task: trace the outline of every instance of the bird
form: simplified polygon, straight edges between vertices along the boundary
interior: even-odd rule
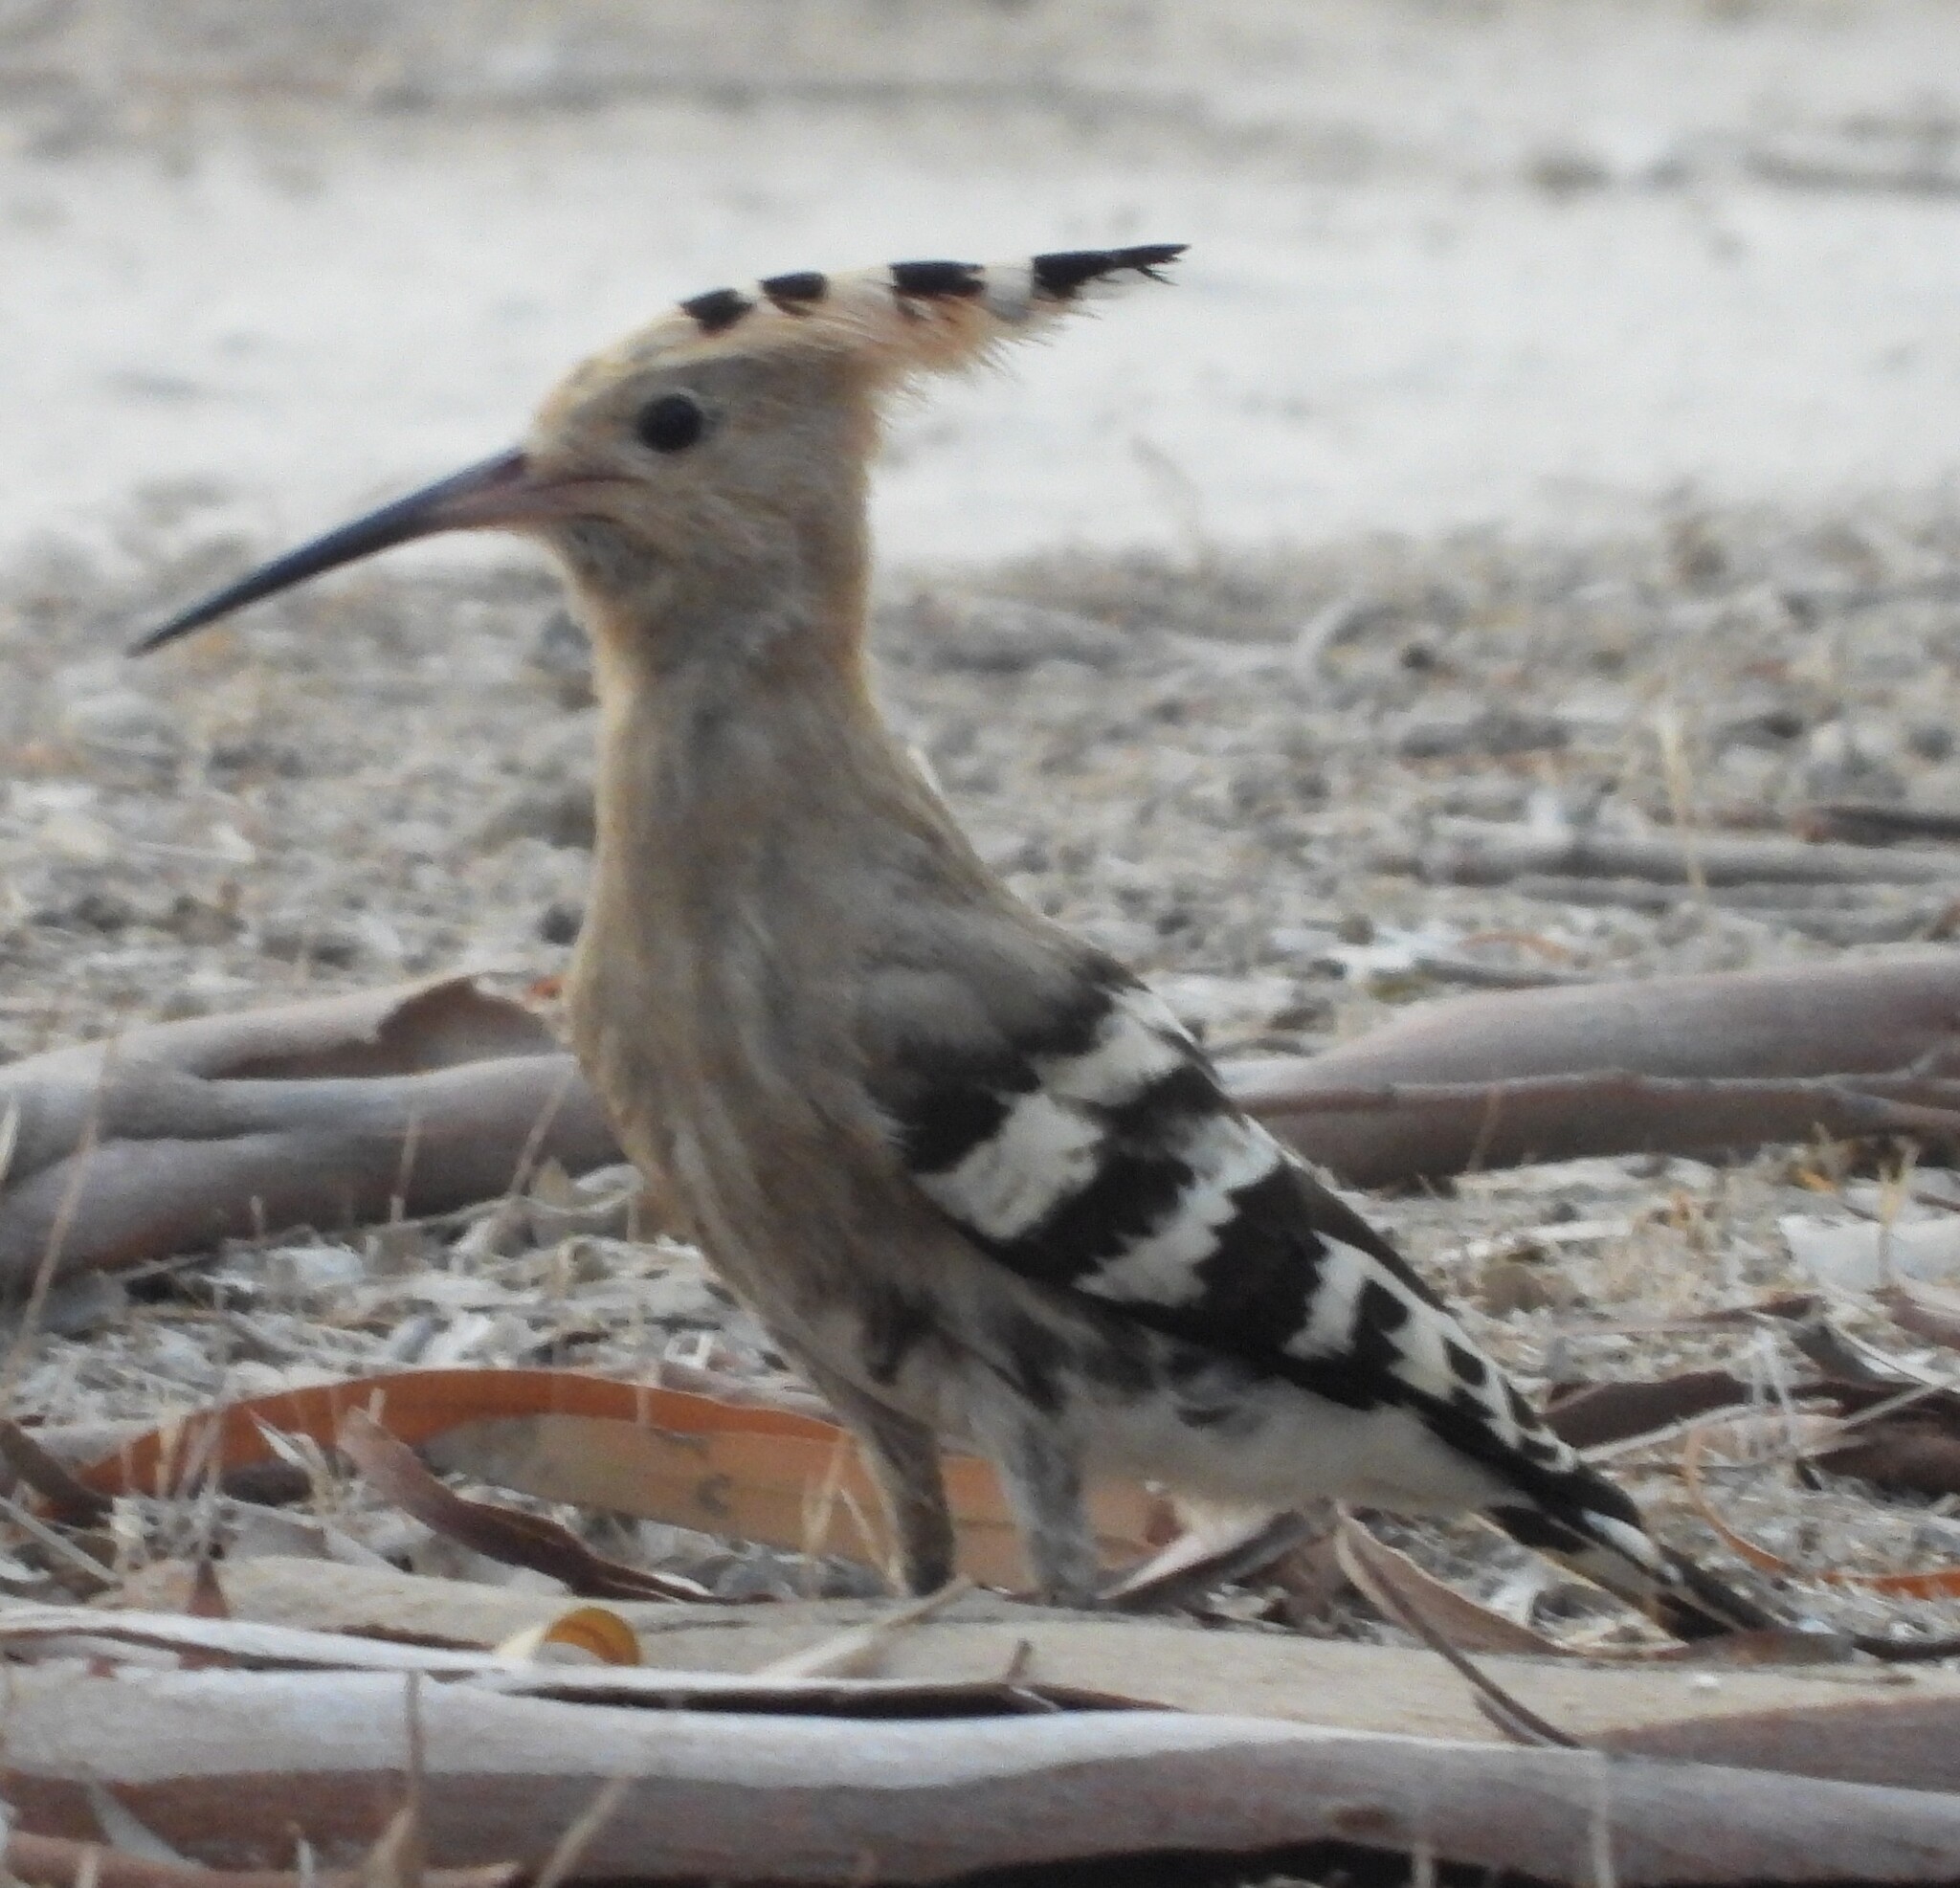
[[[995,1465],[1041,1597],[1091,1606],[1105,1588],[1084,1496],[1099,1476],[1141,1476],[1195,1501],[1278,1515],[1329,1498],[1413,1515],[1478,1514],[1691,1638],[1765,1625],[1762,1609],[1649,1530],[1630,1495],[1568,1447],[1398,1250],[1293,1149],[1236,1106],[1197,1040],[1125,964],[1029,907],[982,861],[940,790],[880,716],[867,651],[868,480],[884,419],[902,391],[1050,333],[1112,292],[1169,279],[1182,243],[1048,253],[998,265],[925,259],[840,274],[801,271],[694,296],[570,372],[545,399],[522,442],[277,559],[171,617],[136,645],[145,652],[333,567],[437,532],[505,529],[551,553],[593,645],[599,727],[593,882],[566,986],[573,1046],[630,1155],[679,1210],[685,1229],[858,1439],[887,1509],[903,1583],[924,1593],[953,1576],[956,1542],[941,1476],[943,1443],[982,1454]]]

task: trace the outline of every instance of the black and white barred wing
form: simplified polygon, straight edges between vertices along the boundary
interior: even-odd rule
[[[1565,1454],[1390,1245],[1227,1097],[1210,1061],[1159,998],[1114,967],[1101,964],[1010,1026],[971,1013],[959,1036],[924,1046],[880,1083],[905,1164],[919,1188],[985,1252],[1025,1278],[1096,1299],[1166,1334],[1259,1365],[1351,1408],[1411,1402],[1509,1456],[1537,1442],[1552,1459]]]
[[[1632,1500],[1559,1440],[1388,1242],[1226,1095],[1210,1061],[1159,998],[1103,959],[1036,996],[1013,979],[991,1005],[974,983],[935,972],[938,1028],[880,1030],[888,1054],[873,1079],[915,1185],[982,1250],[1023,1278],[1083,1297],[1169,1337],[1242,1362],[1349,1410],[1402,1409],[1465,1462],[1465,1506],[1481,1506],[1519,1541],[1550,1551],[1633,1600],[1657,1603],[1674,1629],[1690,1633],[1761,1622],[1768,1616],[1651,1540]]]

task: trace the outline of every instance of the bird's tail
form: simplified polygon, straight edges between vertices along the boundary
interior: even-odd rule
[[[1488,1510],[1490,1520],[1522,1544],[1542,1552],[1651,1616],[1664,1629],[1682,1640],[1705,1639],[1735,1632],[1771,1629],[1785,1623],[1690,1559],[1654,1540],[1642,1524],[1631,1501],[1608,1483],[1592,1483],[1608,1499],[1598,1506],[1576,1506],[1554,1516],[1537,1507],[1504,1506]]]

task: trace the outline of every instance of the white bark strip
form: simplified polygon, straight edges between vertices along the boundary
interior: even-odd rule
[[[1933,1882],[1960,1873],[1960,1795],[1838,1783],[1710,1765],[1323,1730],[1253,1719],[1127,1711],[903,1722],[635,1709],[498,1695],[465,1681],[421,1686],[429,1858],[442,1867],[544,1855],[607,1778],[634,1780],[578,1864],[578,1878],[643,1879],[674,1875],[814,1884],[859,1880],[868,1855],[884,1881],[915,1881],[1038,1861],[1178,1851],[1238,1855],[1325,1842],[1525,1872],[1551,1882],[1585,1882],[1604,1843],[1626,1888],[1675,1882]],[[15,1675],[1,1785],[24,1830],[79,1838],[93,1835],[89,1784],[115,1790],[162,1838],[190,1856],[264,1867],[289,1861],[299,1834],[329,1864],[365,1853],[375,1836],[377,1794],[404,1763],[402,1675],[130,1672],[104,1677],[68,1667]]]

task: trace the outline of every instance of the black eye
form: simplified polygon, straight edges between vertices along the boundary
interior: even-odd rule
[[[654,399],[640,411],[634,424],[639,439],[652,450],[665,454],[680,452],[696,443],[705,429],[705,417],[700,406],[689,395],[675,393]]]

